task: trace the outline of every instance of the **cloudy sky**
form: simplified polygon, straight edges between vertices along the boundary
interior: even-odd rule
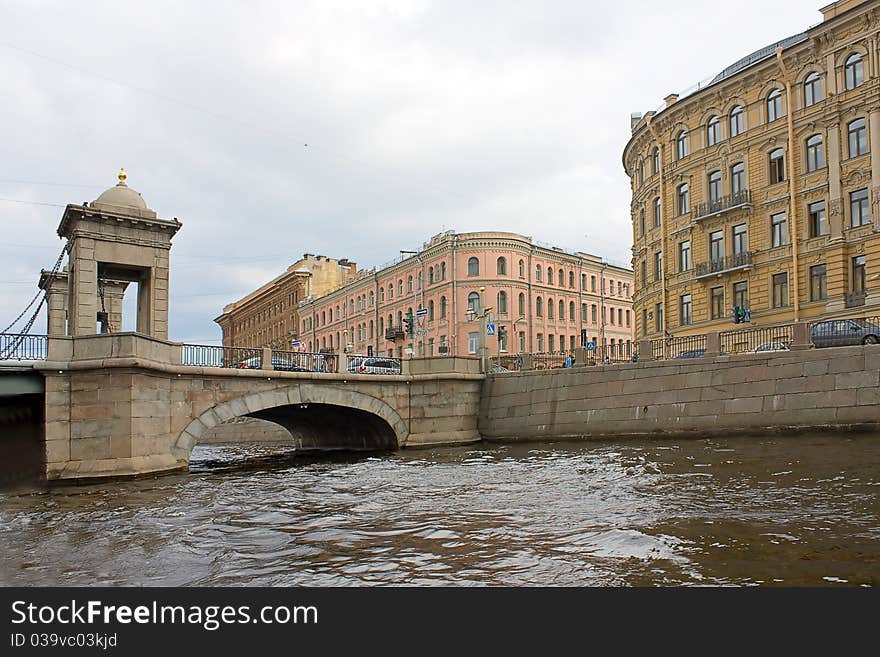
[[[184,222],[172,249],[171,339],[212,342],[221,335],[213,320],[227,304],[270,279],[307,252],[354,260],[362,267],[379,266],[442,231],[507,230],[625,264],[630,263],[629,184],[620,164],[631,112],[657,108],[668,93],[683,91],[752,51],[818,23],[821,0],[662,1],[436,0],[127,2],[0,0],[0,191],[1,331],[34,297],[39,269],[52,267],[63,245],[55,232],[65,203],[91,200],[114,183],[120,165],[128,171],[130,183],[162,217]],[[43,317],[33,332],[46,332]]]

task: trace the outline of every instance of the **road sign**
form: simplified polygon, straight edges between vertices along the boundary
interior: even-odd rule
[[[415,335],[419,337],[423,337],[427,336],[428,332],[426,329],[417,329],[415,333],[417,334]]]
[[[488,324],[487,325],[487,336],[494,336],[496,331],[496,329],[495,324],[490,323]]]
[[[424,316],[428,314],[428,309],[426,308],[419,308],[416,312],[417,317],[418,316]]]
[[[596,342],[588,342],[584,344],[586,351],[594,351],[596,348]]]

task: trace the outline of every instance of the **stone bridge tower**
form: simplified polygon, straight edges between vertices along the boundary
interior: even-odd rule
[[[138,288],[136,332],[162,341],[168,338],[170,241],[182,225],[176,218],[170,221],[157,218],[156,212],[150,209],[139,193],[126,185],[126,173],[121,169],[118,184],[104,192],[94,202],[67,206],[57,231],[58,235],[68,240],[69,265],[66,272],[54,277],[43,275],[40,286],[47,290],[49,334],[79,336],[121,331],[122,322],[122,299],[128,285],[136,281]]]

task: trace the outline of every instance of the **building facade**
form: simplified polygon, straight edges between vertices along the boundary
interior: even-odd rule
[[[298,311],[298,302],[311,296],[322,295],[354,278],[357,270],[356,264],[345,259],[337,260],[320,255],[304,254],[303,258],[289,267],[284,273],[240,300],[225,306],[221,315],[214,320],[221,326],[223,345],[233,347],[270,347],[278,349],[288,349],[292,339],[297,338],[301,323]]]
[[[528,237],[504,232],[455,233],[450,231],[432,237],[419,252],[407,253],[385,268],[359,271],[354,279],[326,295],[310,298],[299,304],[299,339],[309,351],[344,350],[349,353],[417,357],[476,355],[480,347],[481,325],[474,315],[490,313],[492,322],[506,335],[489,337],[485,343],[490,355],[571,351],[581,346],[581,337],[613,347],[622,357],[631,353],[634,323],[631,300],[632,270],[608,264],[596,256],[538,244]],[[409,312],[414,319],[412,335],[407,333],[403,323]]]
[[[670,95],[661,111],[632,115],[632,135],[622,159],[632,184],[633,260],[635,279],[634,310],[637,336],[686,335],[728,328],[736,311],[754,324],[768,325],[817,318],[880,315],[880,0],[842,0],[822,9],[824,20],[815,27],[749,55],[686,96]]]

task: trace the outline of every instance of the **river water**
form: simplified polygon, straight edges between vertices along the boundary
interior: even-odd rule
[[[612,442],[483,445],[361,456],[292,459],[289,455],[269,457],[265,445],[196,447],[190,474],[119,483],[0,493],[0,585],[499,585],[606,586],[705,585],[874,586],[880,583],[880,436],[854,434]]]

